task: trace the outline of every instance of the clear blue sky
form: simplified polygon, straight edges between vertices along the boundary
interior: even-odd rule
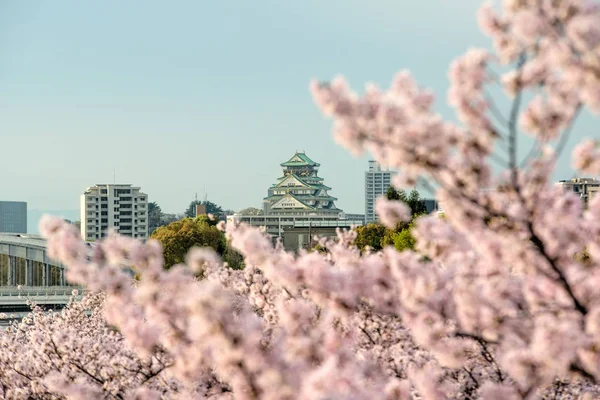
[[[413,70],[420,83],[438,91],[441,111],[446,114],[447,66],[453,58],[471,46],[489,46],[476,27],[475,14],[479,0],[372,0],[150,1],[77,1],[7,0],[0,3],[0,199],[28,201],[30,209],[79,209],[79,194],[89,185],[112,181],[114,165],[118,182],[138,185],[167,212],[182,212],[197,191],[202,198],[205,187],[210,200],[232,209],[260,205],[269,185],[280,175],[279,165],[300,148],[321,164],[321,174],[346,212],[364,212],[363,185],[367,158],[355,159],[332,141],[330,121],[324,119],[313,103],[307,87],[311,78],[328,79],[341,72],[359,89],[369,79],[386,87],[394,73],[403,67]],[[591,121],[583,121],[574,137],[591,136]],[[565,156],[558,177],[570,178],[569,161]]]

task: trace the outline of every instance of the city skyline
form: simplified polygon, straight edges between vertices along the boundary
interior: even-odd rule
[[[347,76],[357,91],[370,79],[386,88],[395,72],[405,68],[413,70],[419,83],[439,93],[437,108],[445,118],[454,118],[446,104],[447,68],[454,57],[472,46],[490,47],[490,41],[478,32],[475,13],[480,1],[465,0],[458,6],[445,1],[400,3],[383,0],[321,3],[313,0],[300,3],[268,1],[255,4],[204,4],[182,1],[179,8],[152,1],[82,5],[74,1],[6,2],[1,15],[4,63],[0,81],[0,117],[3,122],[2,145],[9,150],[0,159],[0,169],[12,172],[4,177],[0,199],[28,202],[30,210],[78,210],[78,194],[91,183],[112,181],[116,170],[116,182],[140,185],[166,212],[181,213],[197,193],[226,208],[237,210],[251,206],[260,208],[264,188],[278,177],[272,167],[284,156],[300,148],[322,162],[322,177],[333,186],[338,207],[350,213],[364,212],[364,172],[369,156],[355,158],[333,142],[330,121],[324,119],[310,97],[308,85],[311,78],[327,80],[339,73]],[[588,114],[577,123],[553,180],[572,178],[569,155],[574,143],[593,132]],[[529,141],[522,141],[522,154],[527,154]],[[443,23],[448,17],[460,22],[450,26]],[[427,14],[428,24],[415,18]]]

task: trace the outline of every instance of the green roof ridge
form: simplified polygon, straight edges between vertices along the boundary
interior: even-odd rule
[[[320,164],[315,162],[308,157],[305,153],[302,153],[296,152],[289,160],[285,162],[280,164],[282,166],[296,166],[300,165],[319,166]],[[303,161],[291,161],[296,157]]]

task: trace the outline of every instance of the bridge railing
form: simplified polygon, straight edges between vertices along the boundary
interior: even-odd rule
[[[74,290],[78,290],[78,297],[84,295],[87,291],[86,289],[79,287],[57,286],[41,286],[37,287],[25,286],[20,287],[16,286],[5,287],[5,286],[0,288],[0,297],[29,297],[52,296],[71,296]]]

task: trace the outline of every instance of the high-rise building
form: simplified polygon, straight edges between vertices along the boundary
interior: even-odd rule
[[[0,201],[0,232],[15,233],[27,233],[27,203],[18,201]]]
[[[386,169],[382,169],[380,165],[375,161],[370,160],[368,169],[365,173],[365,223],[367,224],[376,221],[377,217],[375,211],[375,200],[386,193],[391,184],[391,177],[397,172]]]
[[[148,196],[140,191],[140,187],[133,187],[129,184],[98,184],[88,188],[81,196],[81,237],[87,241],[93,241],[105,237],[110,229],[122,235],[142,239],[146,239],[148,235]]]

